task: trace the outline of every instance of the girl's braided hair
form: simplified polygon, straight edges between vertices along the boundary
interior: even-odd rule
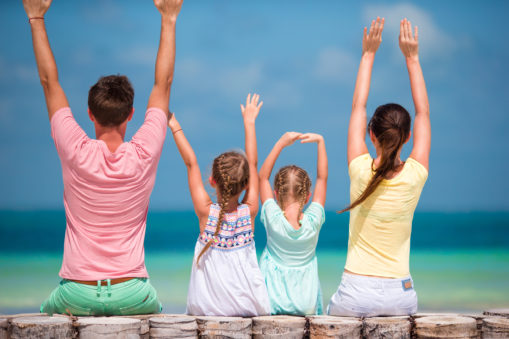
[[[215,232],[213,239],[209,240],[199,255],[196,261],[197,264],[204,253],[208,250],[219,233],[223,222],[225,211],[232,196],[234,196],[246,189],[249,179],[249,164],[245,155],[235,151],[231,151],[222,154],[214,159],[212,167],[212,178],[217,186],[220,209]]]
[[[311,181],[307,172],[303,169],[294,165],[290,165],[281,168],[276,174],[274,180],[274,188],[277,193],[277,197],[278,203],[283,211],[286,206],[290,198],[292,198],[298,201],[300,206],[300,210],[302,211],[310,192],[311,186]]]

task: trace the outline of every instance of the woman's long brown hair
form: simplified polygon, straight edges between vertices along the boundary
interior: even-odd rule
[[[249,165],[246,158],[243,154],[232,151],[221,154],[214,159],[212,169],[212,179],[215,181],[220,198],[219,204],[220,208],[216,228],[213,239],[210,239],[200,253],[196,261],[197,265],[203,254],[208,250],[219,233],[220,232],[226,208],[231,197],[243,191],[247,186],[249,179]]]
[[[398,169],[400,165],[396,164],[399,151],[409,136],[411,125],[411,117],[407,110],[399,104],[389,103],[378,107],[375,112],[368,125],[368,130],[374,134],[381,147],[380,164],[374,171],[374,175],[370,180],[366,188],[358,198],[347,207],[337,213],[342,213],[351,210],[365,201],[376,189],[380,183],[392,173]]]

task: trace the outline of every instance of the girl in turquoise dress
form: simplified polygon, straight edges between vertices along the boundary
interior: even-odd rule
[[[260,267],[266,283],[270,301],[271,314],[309,315],[322,313],[322,297],[317,266],[316,247],[320,230],[325,220],[324,205],[326,196],[328,169],[327,157],[324,140],[321,135],[310,133],[287,132],[277,142],[268,156],[259,172],[261,200],[263,204],[261,212],[261,220],[267,230],[267,245],[260,260]],[[304,208],[311,197],[311,181],[306,171],[295,165],[286,166],[280,169],[275,177],[273,191],[269,181],[270,176],[275,163],[282,149],[293,144],[297,140],[306,143],[317,143],[318,150],[317,175],[313,197],[311,204],[305,209]]]

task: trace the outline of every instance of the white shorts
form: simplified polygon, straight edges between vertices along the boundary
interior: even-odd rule
[[[331,298],[327,311],[328,315],[363,317],[384,316],[410,315],[417,313],[417,295],[414,289],[413,281],[410,276],[399,279],[390,279],[356,275],[344,272],[338,290]]]

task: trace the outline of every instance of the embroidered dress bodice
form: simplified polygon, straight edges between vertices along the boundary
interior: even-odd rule
[[[253,236],[251,220],[249,207],[246,205],[239,205],[236,212],[230,213],[225,213],[220,231],[217,236],[214,236],[220,211],[219,205],[215,204],[210,206],[210,211],[205,230],[200,235],[199,240],[204,246],[210,241],[212,241],[212,245],[208,249],[231,250],[242,248],[249,245],[253,242]]]
[[[264,315],[268,315],[270,311],[269,299],[264,279],[258,265],[249,206],[243,204],[238,206],[236,211],[229,213],[225,213],[218,236],[214,236],[221,207],[214,203],[210,208],[208,219],[205,229],[199,236],[196,243],[187,299],[187,313],[193,315],[218,316],[233,316],[250,317]],[[197,263],[196,260],[208,242],[213,242]]]

